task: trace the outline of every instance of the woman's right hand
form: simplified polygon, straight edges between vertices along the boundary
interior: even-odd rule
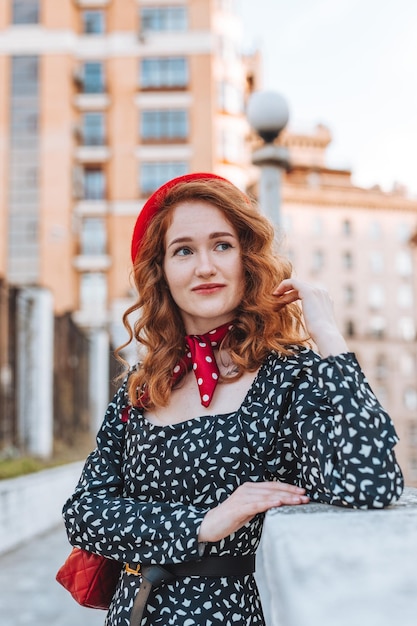
[[[305,489],[284,483],[274,481],[266,482],[246,482],[241,485],[223,502],[208,512],[203,519],[200,528],[198,538],[198,542],[216,542],[228,536],[242,527],[256,515],[274,507],[299,505],[309,503],[309,498],[305,494]]]

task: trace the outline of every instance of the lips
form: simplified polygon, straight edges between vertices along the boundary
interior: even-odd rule
[[[192,289],[193,292],[207,295],[213,293],[215,293],[221,289],[225,287],[225,285],[224,284],[216,283],[207,283],[209,284],[204,284],[198,285]]]

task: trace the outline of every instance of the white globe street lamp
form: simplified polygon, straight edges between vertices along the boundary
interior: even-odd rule
[[[282,227],[281,206],[281,187],[282,171],[289,168],[289,156],[288,151],[285,147],[276,145],[273,143],[288,122],[289,116],[289,110],[286,100],[278,93],[270,91],[260,91],[252,93],[249,98],[246,112],[248,120],[251,126],[264,141],[264,145],[252,153],[252,162],[261,168],[259,196],[259,203],[262,211],[274,224],[276,231],[280,231]]]

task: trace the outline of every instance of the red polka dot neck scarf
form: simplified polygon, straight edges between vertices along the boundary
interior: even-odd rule
[[[201,399],[201,404],[206,407],[210,405],[220,374],[215,358],[213,349],[219,346],[226,335],[233,326],[233,324],[229,322],[202,335],[186,335],[185,340],[188,348],[184,356],[174,369],[172,379],[172,387],[174,387],[185,375],[189,370],[193,369],[196,379]],[[121,413],[121,420],[127,423],[130,413],[130,406],[128,403],[123,409]],[[140,398],[140,403],[142,407],[146,407],[148,400],[148,396],[146,388]]]
[[[201,399],[201,404],[206,407],[210,405],[220,374],[215,358],[213,349],[219,346],[221,342],[232,327],[230,322],[201,335],[187,335],[185,338],[188,349],[180,363],[174,368],[173,379],[173,386],[192,368],[196,378]]]

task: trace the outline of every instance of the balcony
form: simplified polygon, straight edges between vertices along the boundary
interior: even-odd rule
[[[74,104],[78,110],[83,111],[92,111],[103,110],[107,109],[110,105],[110,98],[108,94],[104,93],[78,93],[74,99]]]
[[[76,5],[80,7],[81,8],[99,8],[108,6],[110,4],[111,0],[75,0]]]
[[[102,308],[97,307],[95,308],[82,309],[73,312],[72,317],[75,323],[79,326],[86,329],[90,329],[106,327],[108,320],[108,314],[107,310]]]
[[[80,163],[103,163],[109,160],[111,154],[110,150],[107,146],[101,145],[83,145],[77,147],[75,153],[76,160]]]
[[[72,264],[74,268],[78,271],[83,272],[90,272],[105,271],[109,269],[111,265],[111,259],[109,255],[105,254],[79,254],[73,258]]]
[[[107,214],[109,209],[108,202],[103,199],[95,200],[85,199],[81,199],[74,205],[74,214],[78,217],[92,216],[93,217],[103,217]]]
[[[75,105],[81,110],[88,110],[92,109],[97,110],[106,109],[109,105],[110,101],[107,90],[105,75],[105,69],[104,64],[100,61],[85,61],[74,68],[73,81],[78,92],[75,97]]]

